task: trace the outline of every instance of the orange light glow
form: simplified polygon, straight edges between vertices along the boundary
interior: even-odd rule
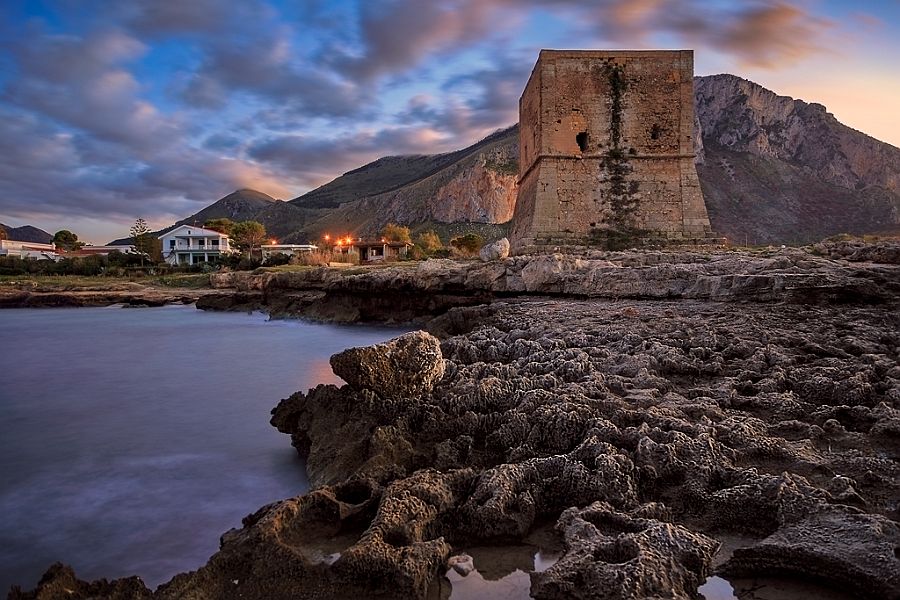
[[[271,241],[270,239],[270,244],[273,245],[277,245],[277,240],[273,239]]]
[[[343,244],[343,240],[339,239],[337,241],[337,245],[340,246],[344,245]]]
[[[326,241],[330,240],[330,235],[326,234],[325,233],[324,238]]]

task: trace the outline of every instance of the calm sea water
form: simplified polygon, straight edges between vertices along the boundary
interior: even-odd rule
[[[138,574],[153,587],[179,572],[200,567],[217,548],[220,535],[263,504],[307,491],[304,467],[286,437],[269,425],[270,409],[282,398],[320,383],[339,382],[328,364],[329,355],[348,347],[372,344],[401,334],[399,329],[311,324],[292,321],[268,321],[264,315],[201,312],[189,307],[138,308],[0,309],[0,597],[15,583],[30,589],[54,560],[71,564],[82,579]]]

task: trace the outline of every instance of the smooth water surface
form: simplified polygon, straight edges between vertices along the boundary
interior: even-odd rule
[[[376,343],[402,333],[399,329],[311,324],[293,321],[268,321],[264,315],[204,312],[186,306],[156,308],[0,309],[0,597],[15,583],[31,589],[48,565],[58,560],[73,565],[81,579],[139,574],[151,588],[181,571],[198,568],[218,549],[219,536],[265,503],[302,493],[308,488],[303,467],[288,438],[269,425],[270,411],[280,399],[320,383],[340,382],[328,366],[330,355],[345,348]]]

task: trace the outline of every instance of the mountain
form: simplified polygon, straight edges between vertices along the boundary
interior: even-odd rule
[[[227,195],[201,210],[165,228],[152,233],[156,235],[160,235],[181,225],[187,224],[201,226],[206,222],[213,219],[226,218],[236,222],[250,220],[255,220],[264,224],[269,235],[280,240],[288,235],[302,236],[301,232],[308,223],[322,216],[325,211],[297,207],[255,190],[244,188]],[[131,244],[131,238],[123,238],[111,241],[110,245]]]
[[[731,75],[695,77],[697,167],[713,230],[737,243],[804,243],[839,233],[900,232],[900,149],[843,125],[821,105],[779,95],[745,79]],[[213,218],[261,221],[272,236],[289,244],[319,239],[324,233],[374,235],[389,221],[409,225],[413,230],[434,229],[444,238],[474,230],[490,239],[505,235],[515,206],[518,159],[518,126],[498,131],[465,149],[445,154],[384,157],[342,175],[324,185],[285,203],[253,190],[238,190],[179,223],[201,223]]]
[[[175,223],[175,227],[185,224],[193,224],[200,225],[209,220],[221,218],[228,218],[235,222],[248,220],[252,220],[257,213],[280,201],[268,195],[255,190],[244,188],[229,194],[196,213]]]
[[[842,124],[821,105],[778,95],[757,84],[733,75],[716,75],[695,78],[695,108],[702,134],[702,153],[698,161],[698,170],[713,229],[735,241],[757,243],[808,242],[839,233],[860,233],[896,230],[900,224],[900,150]]]
[[[36,243],[41,243],[48,244],[52,243],[53,238],[52,234],[33,226],[27,225],[19,227],[12,227],[1,224],[0,225],[7,233],[7,239],[12,240]]]
[[[463,150],[437,155],[395,156],[382,158],[345,174],[329,183],[290,201],[292,205],[306,208],[319,207],[330,209],[326,215],[309,226],[305,234],[312,239],[326,232],[354,232],[360,235],[374,235],[388,222],[407,224],[419,229],[429,227],[446,234],[467,230],[480,230],[490,236],[502,235],[505,231],[492,225],[511,220],[515,202],[518,159],[517,126],[496,132]],[[469,223],[467,227],[447,225]]]
[[[301,231],[311,222],[322,216],[325,211],[306,208],[292,205],[255,190],[245,188],[233,192],[193,215],[174,224],[172,228],[185,224],[203,225],[206,221],[219,218],[228,218],[235,222],[250,220],[258,221],[264,225],[269,235],[280,240],[292,234],[297,234],[302,237]]]
[[[900,231],[900,150],[842,124],[822,106],[782,96],[733,74],[695,77],[697,168],[714,231],[740,243],[803,243],[836,234]],[[323,230],[373,233],[390,221],[422,227],[458,222],[502,223],[511,218],[515,200],[515,175],[518,159],[517,126],[496,133],[470,147],[447,155],[385,157],[348,173],[319,188],[290,201],[294,205],[332,209],[303,232],[313,238]]]

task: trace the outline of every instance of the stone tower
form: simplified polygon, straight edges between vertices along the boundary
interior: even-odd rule
[[[511,238],[512,252],[521,254],[558,246],[592,246],[615,247],[662,239],[687,242],[710,237],[710,225],[694,164],[693,51],[570,51],[542,50],[520,100],[519,188]]]

